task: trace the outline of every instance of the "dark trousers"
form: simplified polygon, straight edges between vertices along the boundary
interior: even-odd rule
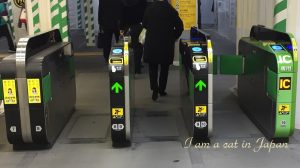
[[[153,64],[149,63],[149,67],[150,85],[152,90],[155,91],[164,92],[166,88],[168,78],[169,66],[170,65],[164,64],[160,64],[160,69],[159,84],[158,81],[158,64]]]
[[[141,60],[143,53],[143,46],[140,42],[139,44],[139,36],[143,28],[141,24],[137,23],[130,26],[131,43],[133,50],[134,54],[135,66],[135,71],[136,73],[140,73],[141,71]]]
[[[140,44],[136,44],[138,45],[134,46],[133,51],[134,49],[134,55],[135,67],[135,71],[136,73],[140,73],[141,71],[141,60],[143,53],[143,45],[139,43]]]
[[[0,37],[4,37],[2,36],[6,37],[9,47],[10,50],[15,50],[15,46],[13,41],[12,36],[11,34],[8,26],[10,25],[6,24],[1,26],[0,27]]]
[[[113,35],[115,35],[116,42],[120,41],[119,40],[119,36],[120,34],[119,30],[103,30],[103,54],[106,61],[107,63],[108,61],[109,55],[110,55],[112,40]]]

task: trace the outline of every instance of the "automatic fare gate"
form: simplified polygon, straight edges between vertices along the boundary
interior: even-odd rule
[[[242,38],[239,43],[239,57],[230,57],[224,62],[221,57],[220,63],[223,68],[221,66],[221,74],[223,70],[234,70],[238,75],[238,96],[239,104],[249,117],[263,133],[267,138],[276,142],[287,142],[290,136],[294,133],[295,124],[296,96],[298,63],[297,48],[296,40],[293,35],[276,31],[259,26],[253,26],[250,34],[250,38]],[[237,67],[233,67],[229,62],[236,61]]]
[[[73,55],[70,43],[63,43],[58,30],[54,30],[33,37],[25,38],[21,38],[17,46],[17,50],[16,54],[7,57],[2,60],[0,67],[1,81],[0,94],[3,99],[5,112],[6,126],[8,141],[12,144],[15,150],[24,149],[29,149],[50,148],[64,127],[72,113],[74,108],[76,96],[75,77],[75,73]]]
[[[209,35],[194,27],[190,31],[190,39],[186,40],[180,39],[180,51],[181,55],[180,60],[180,81],[181,103],[184,119],[190,135],[193,137],[192,143],[205,142],[210,142],[209,137],[211,136],[213,128],[213,53],[211,41]]]
[[[238,101],[242,109],[267,138],[276,142],[287,142],[294,131],[295,125],[295,115],[298,61],[296,39],[290,34],[279,32],[259,26],[253,26],[251,30],[250,37],[241,39],[239,43],[239,56],[218,56],[212,57],[211,42],[206,34],[195,28],[191,29],[191,40],[181,40],[180,46],[181,58],[181,84],[183,101],[183,110],[187,125],[193,138],[193,143],[208,138],[212,131],[212,118],[212,83],[211,74],[217,74],[238,75]]]
[[[123,147],[131,145],[131,126],[132,120],[131,120],[134,108],[134,67],[133,57],[130,47],[129,49],[130,37],[125,36],[121,42],[112,47],[111,52],[109,59],[109,68],[110,90],[110,99],[111,121],[111,131],[112,145],[115,147]]]

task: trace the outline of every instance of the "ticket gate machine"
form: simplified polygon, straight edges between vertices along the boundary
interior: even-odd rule
[[[180,81],[181,103],[184,119],[190,135],[193,138],[192,143],[203,142],[209,142],[209,138],[212,134],[213,126],[213,53],[211,41],[210,36],[197,28],[193,27],[191,30],[190,39],[180,39],[180,51],[181,55],[180,60]]]
[[[125,36],[121,42],[112,47],[111,52],[109,59],[109,64],[110,96],[110,100],[111,122],[111,131],[112,145],[115,147],[125,147],[131,145],[132,123],[133,123],[132,118],[134,110],[134,68],[133,55],[131,50],[129,47],[130,41],[130,37]]]
[[[293,35],[276,31],[260,26],[253,26],[249,38],[242,38],[239,42],[239,57],[229,57],[229,59],[234,59],[241,63],[239,67],[236,68],[237,72],[241,72],[238,77],[238,100],[240,105],[245,112],[267,138],[276,142],[287,142],[294,131],[295,127],[295,120],[297,85],[298,57],[296,40]],[[223,69],[227,69],[232,68],[227,60],[227,65],[223,64]]]
[[[52,146],[72,114],[75,104],[76,95],[74,62],[71,44],[63,42],[61,38],[58,30],[53,30],[48,32],[31,37],[25,38],[21,38],[17,46],[17,50],[16,54],[7,57],[3,59],[0,65],[0,96],[4,103],[6,126],[8,140],[13,146],[14,150],[34,149],[49,148]]]
[[[239,104],[246,114],[268,139],[274,142],[287,142],[294,131],[295,125],[296,96],[298,63],[297,46],[295,38],[290,34],[280,32],[260,26],[253,26],[251,30],[250,37],[242,38],[239,42],[239,55],[229,56],[212,56],[211,42],[209,36],[196,28],[191,28],[191,35],[189,40],[180,39],[180,50],[181,56],[180,61],[181,85],[181,93],[183,112],[184,117],[191,136],[193,136],[193,142],[202,141],[211,136],[212,130],[213,99],[212,98],[212,75],[218,73],[226,75],[238,75],[238,86],[237,91]]]

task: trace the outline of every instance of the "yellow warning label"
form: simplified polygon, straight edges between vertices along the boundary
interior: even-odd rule
[[[207,43],[208,47],[206,48],[212,48],[212,45],[211,40],[207,40]]]
[[[294,61],[298,61],[298,50],[297,43],[295,39],[296,38],[293,38],[291,39],[293,48]]]
[[[124,45],[124,51],[128,51],[128,42],[125,42]]]
[[[213,53],[211,40],[207,40],[207,44],[208,56],[208,62],[211,63],[213,62]]]
[[[195,113],[197,117],[201,116],[205,116],[207,113],[207,106],[195,106]]]
[[[278,110],[280,115],[288,115],[290,112],[290,105],[286,104],[281,104],[283,105],[279,105],[279,109]]]
[[[40,80],[38,79],[27,79],[28,91],[28,96],[29,102],[30,104],[34,104],[41,103],[40,85]]]
[[[128,53],[127,53],[125,54],[124,55],[124,65],[128,65]]]
[[[213,56],[212,51],[208,51],[208,59],[209,63],[212,63],[213,61]]]
[[[2,80],[3,84],[4,100],[4,104],[17,104],[16,88],[15,81],[16,80],[3,80],[3,82]]]
[[[123,108],[112,108],[112,118],[115,119],[123,118],[124,114],[124,112]]]
[[[124,45],[124,64],[127,65],[128,65],[128,63],[129,51],[128,42],[125,42]]]

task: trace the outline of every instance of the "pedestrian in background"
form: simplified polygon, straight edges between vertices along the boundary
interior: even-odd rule
[[[125,33],[129,31],[129,33],[131,37],[131,46],[133,49],[134,57],[135,69],[135,73],[140,74],[141,72],[141,60],[143,53],[143,46],[139,41],[139,36],[143,28],[141,24],[147,4],[147,0],[122,0],[123,2],[123,6],[121,24],[121,32]]]
[[[98,19],[99,26],[103,31],[103,54],[106,61],[107,62],[109,61],[108,60],[111,48],[112,40],[113,35],[114,35],[117,42],[118,42],[120,34],[120,23],[122,11],[122,1],[120,0],[99,0],[99,4]]]
[[[177,11],[169,4],[167,0],[159,0],[148,6],[144,14],[143,23],[143,27],[147,30],[146,35],[144,49],[144,61],[149,64],[149,72],[151,89],[153,90],[152,98],[155,102],[158,97],[158,92],[161,96],[165,96],[168,94],[165,92],[167,83],[169,68],[170,65],[173,64],[174,56],[175,41],[180,37],[183,30],[183,23],[179,16]],[[158,70],[160,64],[160,69],[159,84],[158,81]]]
[[[8,23],[8,13],[6,5],[7,0],[0,0],[0,37],[6,37],[8,43],[9,49],[8,51],[11,52],[15,52],[15,45],[13,41],[12,33],[11,32],[10,25]]]

